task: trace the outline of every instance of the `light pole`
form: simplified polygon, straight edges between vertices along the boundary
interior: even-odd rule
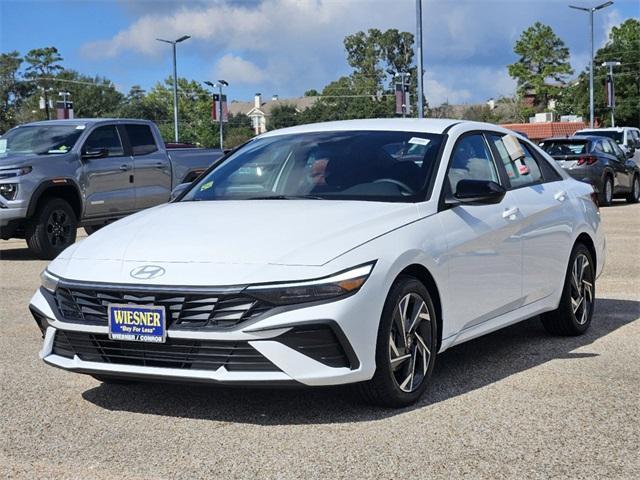
[[[615,91],[614,86],[613,67],[621,65],[621,62],[617,61],[609,61],[602,63],[603,67],[609,67],[609,74],[608,78],[610,83],[610,89],[608,92],[608,102],[611,109],[611,117],[612,127],[615,127]]]
[[[177,83],[177,73],[176,50],[176,44],[191,38],[189,35],[185,35],[175,40],[169,40],[157,38],[158,41],[170,44],[172,45],[173,57],[173,81],[174,113],[174,138],[176,143],[180,142],[179,141],[178,114],[178,106]]]
[[[417,71],[417,100],[418,118],[424,118],[423,81],[423,54],[422,49],[423,45],[422,38],[422,0],[416,0],[416,20],[417,24],[416,29],[416,35]]]
[[[218,110],[219,124],[220,146],[221,151],[223,151],[223,111],[222,107],[223,103],[222,101],[223,97],[223,92],[222,90],[223,86],[227,86],[230,84],[224,80],[218,80],[216,85],[209,81],[205,81],[204,83],[209,86],[213,88],[218,87],[219,91],[219,100],[218,102],[219,106]]]
[[[593,15],[595,11],[605,8],[613,4],[613,1],[609,1],[593,7],[582,7],[570,5],[568,6],[571,8],[588,12],[590,15],[590,37],[591,53],[590,57],[589,80],[590,111],[590,128],[594,128],[594,93],[593,76],[594,44],[594,38]]]

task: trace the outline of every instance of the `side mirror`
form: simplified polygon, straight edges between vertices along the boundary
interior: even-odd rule
[[[103,158],[108,156],[108,149],[104,148],[99,148],[95,149],[91,149],[85,150],[82,154],[82,158],[87,160],[92,159],[96,159]]]
[[[506,194],[506,189],[494,181],[464,179],[457,182],[456,191],[452,197],[449,198],[444,202],[450,205],[464,204],[469,205],[483,205],[500,203]]]
[[[169,201],[172,201],[179,197],[186,189],[192,185],[192,183],[183,183],[178,185],[172,190]]]
[[[626,152],[626,157],[630,159],[634,157],[635,149],[636,151],[635,147],[631,146],[629,146]]]

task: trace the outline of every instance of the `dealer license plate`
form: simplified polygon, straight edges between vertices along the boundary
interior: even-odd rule
[[[110,304],[108,307],[109,338],[117,340],[160,343],[164,343],[166,339],[166,329],[165,308],[162,306],[147,306]]]

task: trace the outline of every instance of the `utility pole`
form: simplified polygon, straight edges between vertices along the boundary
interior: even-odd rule
[[[590,16],[590,43],[591,53],[590,57],[589,80],[590,113],[590,128],[594,128],[594,79],[593,75],[594,65],[593,63],[594,59],[594,31],[593,16],[594,12],[607,7],[613,4],[613,1],[609,1],[594,7],[582,7],[569,5],[570,8],[588,12]]]
[[[423,77],[424,73],[423,64],[423,51],[422,28],[422,0],[416,0],[416,20],[417,24],[416,29],[416,39],[417,71],[417,102],[418,118],[424,118],[424,106]]]
[[[174,120],[174,138],[176,143],[180,142],[179,141],[178,112],[178,105],[177,82],[177,71],[176,48],[177,43],[179,43],[191,38],[189,35],[185,35],[175,40],[167,40],[158,38],[155,40],[162,42],[167,43],[172,45],[173,59],[173,98]]]
[[[613,66],[620,66],[622,62],[616,61],[608,61],[601,64],[604,67],[608,67],[609,71],[607,84],[609,88],[607,89],[608,105],[611,110],[611,126],[615,128],[615,96],[614,81]]]
[[[219,89],[218,112],[219,126],[220,144],[220,148],[223,152],[223,90],[223,86],[228,86],[229,84],[226,80],[218,80],[216,85],[209,81],[203,82],[210,87]],[[215,95],[214,100],[215,102]]]

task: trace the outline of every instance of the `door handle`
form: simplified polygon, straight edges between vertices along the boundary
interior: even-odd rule
[[[516,216],[520,211],[518,207],[515,207],[504,210],[502,215],[504,219],[515,220]]]
[[[161,162],[157,162],[154,166],[155,166],[155,168],[161,169],[165,167],[165,164]]]
[[[131,166],[127,164],[123,164],[118,168],[122,171],[129,171],[131,168]]]
[[[567,195],[567,192],[563,190],[564,191],[559,191],[554,195],[554,199],[558,200],[558,201],[562,202],[566,199]]]

